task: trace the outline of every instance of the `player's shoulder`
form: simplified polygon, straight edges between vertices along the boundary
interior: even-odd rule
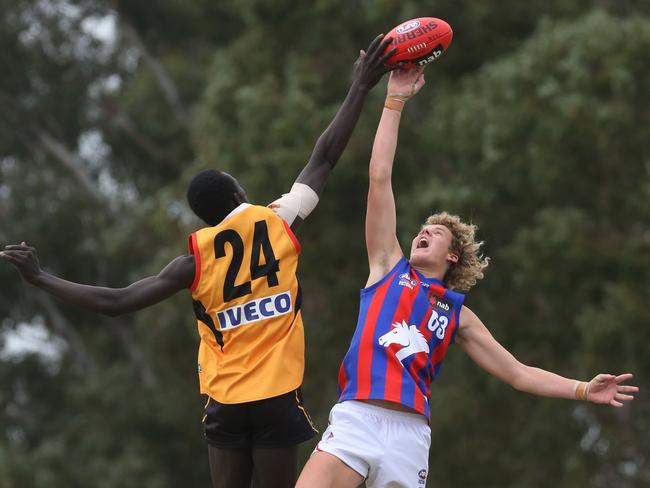
[[[250,215],[258,216],[262,216],[266,218],[281,218],[272,206],[267,206],[255,204],[249,204],[247,207],[245,212],[242,212],[242,216],[250,217]]]
[[[253,213],[270,214],[274,214],[273,210],[267,206],[251,203],[245,203],[240,206],[238,212],[233,214],[233,216],[241,215],[245,215]]]
[[[217,224],[210,226],[206,226],[194,232],[194,234],[210,234],[228,227],[234,227],[242,225],[249,221],[261,218],[275,218],[276,214],[273,210],[265,206],[250,203],[246,202],[239,205],[222,220]]]

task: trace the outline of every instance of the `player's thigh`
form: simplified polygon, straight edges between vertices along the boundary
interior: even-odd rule
[[[252,452],[254,468],[254,476],[253,488],[292,488],[296,485],[298,450],[297,446],[282,448],[253,448]]]
[[[326,452],[320,451],[316,451],[310,458],[303,469],[296,484],[296,488],[355,488],[359,486],[363,483],[364,479],[360,474],[348,466],[335,456]]]
[[[229,449],[218,448],[213,446],[208,446],[210,470],[211,474],[213,488],[238,488],[250,486],[253,470],[253,464],[251,448]]]
[[[373,466],[366,481],[366,488],[404,487],[425,487],[428,473],[428,463],[431,440],[431,430],[423,417],[412,414],[393,411],[390,426],[385,437],[384,456]]]

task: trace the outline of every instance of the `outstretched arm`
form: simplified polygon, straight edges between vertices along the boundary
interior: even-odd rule
[[[41,270],[35,249],[24,244],[6,246],[0,257],[12,263],[27,282],[69,303],[106,315],[115,316],[144,308],[159,302],[185,288],[189,288],[193,280],[195,269],[193,256],[179,256],[169,263],[157,276],[147,277],[124,288],[112,288],[84,285],[64,280]]]
[[[376,282],[386,275],[403,255],[396,235],[396,213],[394,197],[392,189],[392,169],[396,151],[401,113],[405,101],[417,93],[424,84],[424,79],[421,68],[411,70],[397,70],[392,72],[388,84],[388,94],[374,141],[369,170],[369,188],[365,232],[370,271],[366,287]]]
[[[308,162],[296,179],[291,192],[269,205],[295,229],[315,206],[329,176],[342,154],[358,121],[366,96],[386,72],[391,70],[384,62],[395,52],[395,48],[383,54],[393,38],[384,38],[383,34],[376,37],[369,46],[367,52],[361,51],[354,67],[353,80],[345,99],[332,121],[318,139]]]
[[[460,329],[458,335],[458,342],[475,362],[489,373],[518,390],[541,396],[586,400],[596,403],[607,404],[617,407],[622,407],[624,401],[634,400],[633,394],[639,391],[638,387],[620,384],[632,378],[632,374],[624,374],[617,376],[609,374],[599,374],[587,383],[563,377],[545,370],[525,365],[520,362],[509,352],[497,342],[477,316],[468,308],[463,306],[460,316]]]

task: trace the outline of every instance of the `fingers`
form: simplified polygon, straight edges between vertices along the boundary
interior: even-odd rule
[[[627,401],[634,400],[634,396],[620,393],[616,393],[614,397],[614,399],[621,401]]]
[[[390,51],[381,57],[380,62],[385,65],[390,58],[397,52],[397,48],[392,48]],[[395,69],[402,64],[398,63],[389,67],[391,70]]]
[[[27,260],[31,252],[30,251],[14,250],[6,250],[1,252],[0,251],[0,256],[7,259],[14,261],[21,261]]]
[[[392,43],[393,39],[392,37],[385,37],[381,43],[377,51],[377,53],[384,53],[388,48],[388,46]],[[395,50],[396,52],[396,48],[392,48]]]
[[[0,251],[0,257],[8,260],[16,264],[25,264],[31,262],[33,259],[33,255],[32,251]]]
[[[383,38],[383,34],[382,34],[376,38],[368,49],[368,56],[369,62],[374,63],[378,62],[384,65],[384,57],[383,53],[387,50],[393,39],[390,37]],[[384,40],[380,43],[374,44],[380,37]],[[394,48],[393,53],[397,50]]]
[[[391,73],[391,77],[394,71],[398,73],[404,71],[404,62],[399,62],[393,65],[387,65],[384,63],[385,68],[386,66],[386,71],[392,72]]]
[[[5,246],[5,250],[30,251],[34,251],[35,249],[31,247],[27,246],[25,242],[24,242],[20,245],[9,245]]]
[[[614,399],[613,398],[610,402],[610,406],[611,405],[617,408],[620,408],[624,406],[623,404],[619,402]]]
[[[633,378],[633,374],[629,373],[625,373],[627,374],[622,374],[614,378],[616,383],[621,383],[621,382],[629,380]]]
[[[394,39],[392,36],[386,36],[382,42],[381,51],[384,51],[388,45],[392,43]]]
[[[18,255],[19,251],[3,251],[1,252],[0,253],[0,258],[1,258],[10,262],[14,264],[20,264],[24,261],[24,257],[19,254]]]
[[[381,34],[383,40],[377,45],[379,46],[375,46],[376,51],[373,52],[373,54],[383,53],[393,41],[393,37],[386,37],[385,38],[383,34]]]
[[[375,53],[375,50],[385,35],[383,34],[384,33],[380,34],[376,37],[373,40],[370,44],[366,52],[372,55]]]
[[[634,400],[634,396],[627,393],[635,393],[639,391],[638,387],[626,385],[618,385],[614,397],[614,399],[621,402]]]

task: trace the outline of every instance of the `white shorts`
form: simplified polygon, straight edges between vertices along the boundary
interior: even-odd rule
[[[366,488],[383,487],[425,488],[428,469],[428,457],[431,439],[431,430],[425,417],[420,414],[391,410],[363,402],[349,400],[333,406],[329,418],[329,424],[315,450],[326,452],[335,456],[366,479]]]

